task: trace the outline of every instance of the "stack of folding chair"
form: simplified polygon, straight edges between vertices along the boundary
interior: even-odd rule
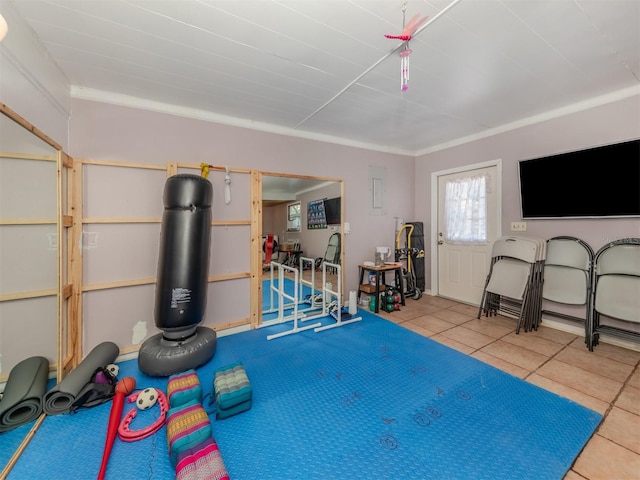
[[[547,251],[544,269],[543,302],[543,314],[581,323],[585,329],[585,341],[588,347],[592,349],[589,342],[589,328],[591,316],[592,295],[591,295],[594,252],[588,244],[577,238],[569,236],[560,236],[551,238],[547,242]],[[584,309],[582,314],[575,315],[574,310]],[[557,311],[558,304],[562,305],[563,311]],[[556,310],[550,310],[554,306]]]
[[[626,238],[611,242],[604,246],[595,254],[594,261],[593,286],[593,308],[588,328],[587,344],[591,351],[599,342],[600,333],[616,336],[631,341],[640,341],[640,238]]]
[[[487,316],[501,314],[515,317],[517,321],[516,334],[522,327],[526,331],[537,330],[541,320],[541,306],[544,264],[546,253],[546,242],[541,239],[530,237],[504,236],[494,242],[490,267],[483,292],[478,317],[483,313]]]

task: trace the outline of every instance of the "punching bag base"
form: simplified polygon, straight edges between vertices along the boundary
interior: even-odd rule
[[[201,366],[209,361],[214,355],[216,350],[217,338],[216,332],[210,328],[198,326],[194,335],[186,339],[178,341],[164,338],[162,332],[144,341],[140,348],[138,355],[138,364],[140,371],[150,376],[168,376]]]

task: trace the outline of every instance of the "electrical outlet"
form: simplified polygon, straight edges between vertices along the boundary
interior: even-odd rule
[[[98,236],[97,232],[83,232],[82,237],[82,243],[84,248],[96,248],[98,243],[97,236],[98,238]]]
[[[48,233],[47,238],[48,236],[48,249],[51,250],[57,250],[58,246],[57,233]]]
[[[525,222],[511,222],[511,231],[516,231],[523,232],[527,230],[527,223]]]

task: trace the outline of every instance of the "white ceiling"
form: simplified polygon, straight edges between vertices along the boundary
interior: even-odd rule
[[[445,145],[519,125],[600,97],[628,96],[640,86],[640,0],[127,0],[10,0],[41,39],[49,53],[70,81],[73,96],[142,107],[258,129],[395,152],[417,154]],[[430,19],[411,41],[409,91],[400,92],[400,41],[385,38],[383,34],[400,34],[405,3],[407,21],[417,13]]]

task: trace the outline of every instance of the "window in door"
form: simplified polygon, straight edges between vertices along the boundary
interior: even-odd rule
[[[451,244],[468,245],[487,245],[487,175],[477,176],[447,181],[445,188],[445,240]]]
[[[297,202],[292,204],[287,205],[287,232],[299,232],[301,228],[301,202]]]

